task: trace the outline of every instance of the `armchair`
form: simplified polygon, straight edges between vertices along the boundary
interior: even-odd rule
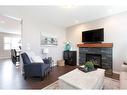
[[[27,77],[33,77],[38,76],[36,77],[41,77],[41,79],[42,81],[44,77],[50,70],[50,64],[40,63],[34,63],[36,62],[32,63],[31,62],[27,54],[26,53],[22,53],[21,55],[23,62],[24,76],[25,80]]]

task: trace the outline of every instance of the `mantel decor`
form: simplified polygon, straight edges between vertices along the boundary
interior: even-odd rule
[[[70,51],[72,49],[71,42],[68,41],[66,42],[65,43],[64,51]]]
[[[86,61],[88,62],[84,62],[84,65],[77,68],[80,70],[84,72],[88,72],[96,70],[96,68],[94,68],[94,62],[90,61]]]

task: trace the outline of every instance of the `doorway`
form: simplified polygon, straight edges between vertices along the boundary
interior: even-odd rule
[[[21,23],[21,19],[15,19],[14,17],[8,16],[0,15],[0,60],[12,59],[15,54],[16,57],[17,55],[20,51],[22,46],[21,41],[22,43],[21,38],[21,25],[22,27]],[[14,50],[17,52],[14,54],[12,53],[12,50]],[[17,59],[16,60],[17,62]]]

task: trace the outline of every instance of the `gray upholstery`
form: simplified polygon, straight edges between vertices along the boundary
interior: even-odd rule
[[[50,61],[49,62],[45,64],[46,63],[31,63],[31,62],[27,54],[26,53],[22,53],[21,56],[23,61],[24,67],[23,65],[24,69],[24,75],[25,79],[27,77],[34,77],[35,76],[39,77],[44,78],[44,77],[50,70],[50,64],[52,63],[49,63]]]

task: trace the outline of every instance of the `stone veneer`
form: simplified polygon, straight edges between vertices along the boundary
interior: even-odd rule
[[[93,48],[89,47],[80,47],[79,50],[79,64],[82,65],[86,60],[86,54],[101,54],[102,58],[102,68],[106,70],[107,72],[107,73],[111,74],[112,72],[112,48],[110,48],[104,47],[106,48],[102,47],[103,48],[99,47],[91,47]]]

